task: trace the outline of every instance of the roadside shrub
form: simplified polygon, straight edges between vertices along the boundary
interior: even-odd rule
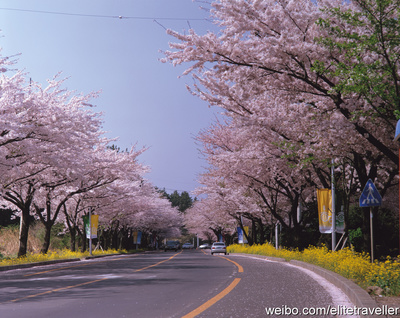
[[[361,253],[355,252],[347,248],[333,252],[329,250],[326,246],[318,247],[310,247],[302,251],[283,249],[276,249],[271,245],[267,243],[262,245],[254,245],[252,246],[235,244],[228,247],[228,253],[245,253],[269,256],[283,258],[287,260],[295,259],[313,264],[327,269],[337,273],[353,281],[364,288],[371,286],[378,286],[382,288],[386,295],[400,295],[400,260],[388,257],[384,262],[375,261],[374,263],[370,263],[370,257],[368,253]]]
[[[46,254],[34,253],[36,254],[27,254],[26,256],[18,258],[8,258],[0,260],[0,266],[6,266],[22,264],[40,262],[48,261],[53,260],[63,259],[84,258],[90,256],[88,251],[84,252],[72,252],[67,249],[62,249],[64,250],[51,251]],[[110,249],[111,250],[103,251],[97,250],[92,252],[93,257],[94,256],[106,254],[117,254],[121,252],[116,250]]]

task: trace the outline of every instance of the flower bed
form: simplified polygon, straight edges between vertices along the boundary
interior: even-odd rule
[[[17,258],[8,258],[0,259],[0,266],[6,266],[23,264],[62,259],[83,258],[90,256],[88,251],[84,252],[72,252],[67,249],[62,249],[64,250],[51,251],[46,254],[28,254],[25,256]],[[100,251],[98,250],[91,253],[95,256],[109,254],[115,254],[120,253],[120,251],[114,250]]]
[[[400,295],[400,260],[388,258],[383,262],[376,261],[371,264],[369,254],[354,252],[347,248],[339,251],[332,252],[326,247],[310,247],[302,251],[283,249],[276,249],[271,245],[267,243],[262,245],[232,245],[228,247],[228,253],[244,253],[283,258],[287,260],[295,259],[322,267],[337,273],[353,281],[364,288],[371,286],[378,286],[383,289],[386,295]]]

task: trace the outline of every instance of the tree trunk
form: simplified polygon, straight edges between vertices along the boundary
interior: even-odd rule
[[[44,226],[45,228],[45,235],[43,240],[43,244],[41,250],[41,254],[46,254],[48,251],[50,245],[51,235],[51,230],[54,224],[56,219],[59,212],[59,208],[56,212],[53,219],[51,217],[51,201],[49,197],[49,193],[47,193],[46,209],[41,209],[38,205],[34,204],[35,210],[37,215]],[[41,215],[43,210],[46,212],[45,216]]]
[[[81,236],[82,241],[81,252],[85,252],[86,250],[86,232],[84,231],[82,231]]]
[[[20,222],[19,244],[18,257],[24,256],[27,254],[28,242],[28,237],[30,222],[30,212],[29,208],[24,208],[22,211]]]
[[[45,234],[43,243],[41,251],[42,254],[46,254],[47,253],[50,246],[51,234],[52,225],[51,223],[49,224],[45,224]]]
[[[254,218],[251,219],[252,225],[252,240],[253,244],[257,244],[258,243],[257,240],[257,234],[256,223],[254,219]]]
[[[263,223],[261,218],[258,218],[257,221],[259,227],[260,239],[259,244],[264,244],[265,242],[265,232]]]
[[[19,244],[18,257],[26,255],[28,247],[28,235],[30,223],[30,207],[34,196],[35,190],[32,184],[29,184],[26,195],[25,200],[16,192],[11,191],[6,193],[4,196],[4,199],[18,207],[21,212],[20,227],[19,240]]]
[[[76,223],[72,217],[68,214],[67,209],[65,203],[63,205],[63,212],[65,216],[66,223],[70,234],[70,250],[73,252],[77,251],[76,250],[76,238],[77,232],[76,227],[77,229]],[[78,202],[76,208],[77,209],[78,209],[80,200]]]
[[[125,235],[122,229],[121,229],[118,234],[118,250],[122,250],[123,248]]]
[[[70,250],[73,252],[77,251],[76,250],[76,231],[74,227],[72,227],[69,229],[70,233]]]

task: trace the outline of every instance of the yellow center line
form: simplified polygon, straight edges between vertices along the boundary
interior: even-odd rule
[[[243,272],[243,267],[236,262],[232,260],[225,257],[220,256],[220,257],[229,261],[234,264],[238,267],[238,272],[241,273]]]
[[[72,268],[85,266],[93,264],[94,263],[84,263],[86,264],[81,264],[70,266],[61,267],[44,271],[39,272],[35,273],[29,274],[24,275],[24,277],[28,277],[38,275],[55,271],[59,271],[60,270]],[[124,259],[122,258],[118,258],[116,259],[100,261],[97,261],[97,263],[114,261]]]
[[[193,318],[200,314],[220,300],[233,290],[239,282],[240,282],[241,278],[235,278],[233,282],[225,289],[217,295],[206,302],[191,312],[181,318]],[[219,256],[219,257],[229,261],[234,264],[238,267],[238,271],[239,273],[243,273],[244,271],[242,266],[236,262],[230,259],[225,257]],[[206,255],[207,255],[206,251],[201,251]]]
[[[238,272],[241,273],[244,271],[242,266],[236,262],[232,260],[225,257],[219,256],[220,257],[225,259],[231,262],[237,266],[238,268]],[[208,255],[208,252],[207,254],[204,250],[200,250],[206,255]]]
[[[36,297],[60,291],[69,289],[86,285],[94,283],[101,281],[107,280],[109,278],[102,278],[104,279],[99,279],[91,281],[78,284],[64,287],[56,289],[46,291],[46,292],[39,293],[15,299],[8,301],[9,302],[17,302],[22,300]]]
[[[56,289],[54,289],[39,293],[30,295],[23,297],[7,301],[8,302],[15,302],[44,295],[60,291],[69,289],[86,285],[106,280],[109,278],[101,278],[103,279],[99,279],[74,285],[64,287]],[[33,274],[26,275],[24,276],[29,276],[41,274],[57,270],[65,269],[82,266],[85,266],[94,263],[89,263],[87,264],[83,264],[55,269],[40,272]],[[141,271],[158,265],[165,262],[170,260],[181,253],[182,253],[182,251],[178,253],[177,253],[171,257],[155,264],[141,268],[142,269],[135,270],[135,272]],[[113,259],[113,261],[122,259],[124,258],[119,258],[117,259]],[[106,261],[100,261],[103,262],[108,262]],[[112,260],[107,260],[110,261]]]
[[[241,278],[235,278],[233,282],[225,289],[217,295],[212,298],[205,303],[186,315],[181,318],[193,318],[200,314],[220,300],[224,297],[235,288],[238,283],[240,282]]]
[[[134,272],[138,272],[149,268],[157,266],[172,259],[176,256],[182,253],[183,249],[182,251],[173,255],[173,256],[169,258],[152,265],[150,265],[140,269],[134,270]]]
[[[65,269],[73,268],[78,267],[86,266],[89,264],[80,264],[78,265],[70,266],[66,267],[62,267],[49,270],[39,272],[35,273],[29,274],[24,275],[24,277],[28,277],[38,275],[55,271],[57,271]]]

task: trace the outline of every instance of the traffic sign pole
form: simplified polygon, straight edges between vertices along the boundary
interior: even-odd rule
[[[399,249],[398,253],[400,256],[400,146],[399,149]],[[395,136],[394,141],[396,142],[400,140],[400,120],[398,120],[396,125]]]
[[[373,226],[373,212],[372,208],[376,206],[381,206],[382,202],[382,199],[379,193],[371,179],[369,179],[366,184],[362,193],[359,200],[359,206],[362,207],[369,207],[370,209],[370,228],[371,250],[371,262],[375,261],[374,260],[374,249]]]
[[[91,221],[92,212],[91,207],[89,210],[89,253],[91,257],[92,255],[92,222],[91,224],[92,220]]]
[[[331,177],[331,183],[332,205],[332,209],[331,213],[332,217],[332,251],[335,251],[336,249],[336,216],[335,197],[335,188],[334,169],[334,161],[332,158]]]
[[[374,244],[373,227],[373,211],[371,206],[370,208],[370,229],[371,247],[371,263],[375,262],[374,261]]]

